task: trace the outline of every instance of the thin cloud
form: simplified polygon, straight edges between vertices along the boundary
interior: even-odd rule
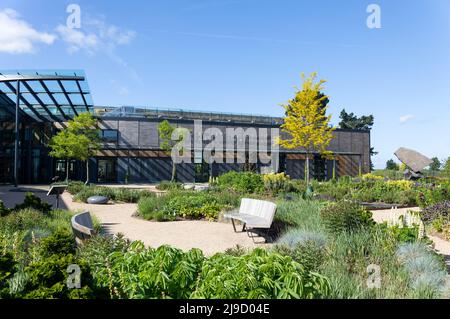
[[[77,29],[69,28],[63,25],[59,25],[56,29],[60,36],[63,41],[68,45],[67,50],[70,54],[83,50],[90,55],[94,55],[97,50],[98,50],[100,41],[96,34],[88,34],[81,31]]]
[[[409,114],[407,115],[401,116],[400,119],[399,118],[401,124],[407,123],[409,121],[413,119],[414,119],[414,115]]]
[[[55,35],[45,32],[41,32],[37,30],[24,20],[23,20],[18,12],[12,9],[6,9],[0,10],[0,52],[12,54],[24,54],[34,53],[36,50],[36,44],[41,43],[48,45],[53,44],[56,38]]]
[[[87,17],[82,20],[82,29],[73,29],[63,25],[58,25],[56,29],[61,38],[67,45],[67,51],[71,54],[79,52],[84,52],[90,56],[101,54],[106,55],[110,60],[126,69],[129,74],[135,81],[141,80],[138,74],[117,52],[118,47],[130,44],[137,34],[134,30],[127,30],[106,22],[104,18],[100,19],[94,19]]]
[[[241,35],[209,33],[193,32],[176,31],[164,30],[152,29],[150,30],[146,30],[147,32],[158,33],[164,33],[170,35],[183,36],[203,38],[208,38],[222,40],[254,41],[260,41],[282,43],[290,43],[292,40],[270,38],[268,37],[258,37]],[[309,46],[316,46],[344,48],[359,49],[363,49],[368,47],[366,46],[357,44],[345,43],[316,42],[308,41],[297,41],[298,45]]]
[[[129,30],[124,30],[114,25],[109,24],[102,20],[87,18],[83,20],[81,29],[76,29],[70,28],[64,25],[58,25],[56,29],[62,39],[68,46],[68,52],[71,53],[77,52],[83,50],[90,55],[92,55],[103,50],[104,49],[113,50],[118,46],[130,44],[136,35],[136,32]]]

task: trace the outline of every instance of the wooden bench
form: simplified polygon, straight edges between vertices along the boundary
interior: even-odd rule
[[[235,222],[233,221],[237,220],[243,223],[242,232],[247,231],[247,233],[254,241],[254,236],[250,235],[249,231],[258,229],[262,229],[266,230],[266,236],[268,235],[276,212],[277,207],[274,203],[267,201],[246,198],[242,198],[240,206],[239,211],[240,212],[228,213],[223,216],[226,218],[231,219],[234,231],[237,232]]]
[[[77,245],[81,245],[84,241],[96,235],[96,231],[94,230],[91,216],[89,212],[82,212],[84,213],[77,214],[72,217],[71,222],[72,229],[74,234]]]

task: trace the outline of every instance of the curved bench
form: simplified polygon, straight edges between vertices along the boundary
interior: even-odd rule
[[[235,213],[229,213],[224,215],[225,218],[231,219],[234,230],[236,233],[236,228],[234,220],[238,220],[243,223],[243,227],[242,231],[246,231],[253,240],[253,236],[250,236],[249,231],[251,229],[266,229],[266,235],[268,235],[270,228],[272,224],[277,207],[274,203],[267,201],[243,198],[240,205],[239,212]]]
[[[71,224],[72,228],[75,238],[77,244],[82,244],[86,240],[96,235],[96,233],[93,227],[93,224],[91,216],[89,212],[84,212],[79,214],[74,215],[71,220]]]

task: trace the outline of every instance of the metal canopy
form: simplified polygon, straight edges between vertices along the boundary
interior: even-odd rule
[[[26,115],[36,121],[41,122],[59,122],[66,121],[79,114],[85,112],[93,112],[93,103],[87,82],[82,71],[48,71],[50,72],[22,71],[15,72],[7,71],[2,71],[0,74],[0,107],[10,114],[14,109],[15,102],[17,98],[17,83],[20,82],[19,102],[21,116]]]

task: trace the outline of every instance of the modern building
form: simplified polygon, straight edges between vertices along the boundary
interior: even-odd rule
[[[98,118],[100,132],[103,143],[102,148],[90,161],[90,180],[95,183],[150,183],[171,179],[172,157],[162,150],[157,126],[166,119],[174,126],[186,128],[194,134],[200,134],[202,143],[192,146],[189,163],[177,164],[177,179],[181,182],[202,182],[231,170],[252,170],[263,173],[270,171],[285,172],[293,178],[302,179],[305,175],[305,150],[270,149],[275,135],[283,119],[272,117],[224,113],[133,107],[95,107],[83,72],[60,72],[21,72],[17,74],[0,72],[0,183],[20,183],[25,184],[48,183],[56,176],[66,177],[66,161],[49,157],[48,141],[74,116],[83,112],[90,112]],[[323,180],[346,175],[354,176],[370,171],[370,131],[336,129],[335,136],[328,149],[334,153],[333,159],[323,159],[319,153],[311,156],[311,177]],[[243,144],[233,140],[233,148],[226,144],[222,151],[213,155],[223,160],[210,163],[205,157],[204,148],[210,141],[203,134],[212,128],[221,133],[225,139],[230,129],[242,128],[245,134]],[[69,179],[85,179],[85,163],[71,160],[69,166]],[[253,150],[258,156],[257,162],[249,161]],[[245,156],[244,162],[238,160],[238,153],[242,151]],[[268,150],[261,148],[261,140],[267,141],[266,146]],[[255,131],[258,141],[252,140]],[[259,145],[254,149],[249,145]],[[200,122],[201,126],[200,133],[198,127]]]

